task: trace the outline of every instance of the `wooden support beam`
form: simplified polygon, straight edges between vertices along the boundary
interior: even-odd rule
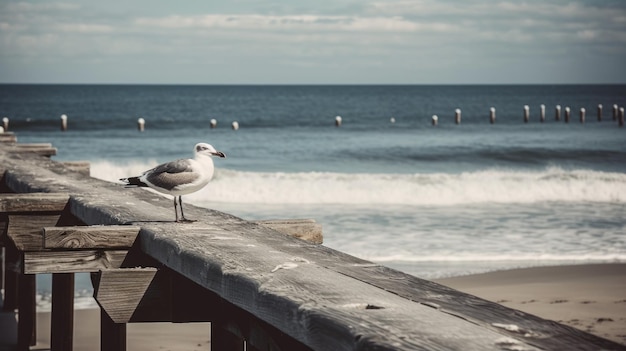
[[[28,351],[31,346],[36,344],[36,284],[35,275],[19,275],[18,322],[17,351]]]
[[[95,278],[94,297],[104,312],[105,311],[114,323],[125,323],[129,322],[138,305],[151,282],[157,272],[157,268],[122,268],[120,269],[111,269],[99,271],[99,277]]]
[[[120,268],[128,252],[124,250],[81,250],[77,251],[57,251],[23,252],[23,273],[28,274],[55,273],[67,273],[94,272],[105,269]]]
[[[8,132],[4,131],[6,132],[0,133],[0,143],[15,143],[17,142],[17,138],[15,134],[12,132]]]
[[[41,229],[43,227],[53,226],[57,224],[61,216],[60,214],[41,215],[19,214],[20,215],[9,214],[9,224],[7,230],[8,237],[20,251],[35,250],[43,250],[43,237]]]
[[[59,227],[44,227],[43,232],[44,248],[49,249],[91,249],[124,248],[131,248],[141,228],[137,226],[126,226],[120,225],[118,226],[81,226]]]
[[[322,225],[317,223],[314,219],[275,219],[273,220],[263,220],[255,221],[254,223],[277,231],[284,234],[303,240],[316,244],[323,244],[323,238]]]
[[[126,351],[127,347],[127,325],[124,323],[115,323],[104,310],[101,310],[101,335],[100,350],[113,351]]]
[[[69,200],[69,194],[63,193],[2,193],[0,196],[0,212],[62,212]]]
[[[73,332],[74,310],[74,273],[56,273],[52,275],[52,301],[50,342],[51,350],[58,351],[71,351],[73,348]]]
[[[18,252],[14,245],[10,244],[5,247],[5,285],[4,289],[5,289],[3,309],[6,312],[14,311],[18,306],[19,273],[17,271],[19,264],[20,257]]]

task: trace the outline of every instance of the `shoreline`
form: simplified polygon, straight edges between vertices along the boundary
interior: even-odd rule
[[[550,320],[556,321],[622,344],[626,346],[626,263],[611,263],[523,268],[449,278],[435,279],[433,281],[488,300]],[[210,342],[210,323],[169,323],[140,323],[128,325],[127,338],[128,348],[137,351],[162,349],[175,351],[180,350],[207,350]],[[97,350],[100,342],[100,309],[79,309],[75,311],[74,326],[74,351],[88,351]],[[44,350],[49,344],[50,312],[38,312],[37,324],[38,343]],[[6,335],[17,329],[1,328],[5,330],[0,332],[0,350],[5,341],[11,341],[16,335]],[[2,325],[12,316],[3,313]]]

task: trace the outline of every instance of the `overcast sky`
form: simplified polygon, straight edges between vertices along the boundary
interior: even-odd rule
[[[539,0],[535,1],[443,0],[378,0],[154,1],[106,0],[14,1],[0,0],[0,83],[133,83],[202,84],[427,84],[518,83],[626,83],[626,0],[582,1]]]

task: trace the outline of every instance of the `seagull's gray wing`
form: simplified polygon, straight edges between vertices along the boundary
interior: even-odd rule
[[[144,175],[146,180],[153,185],[167,190],[171,190],[178,186],[184,185],[192,182],[201,176],[194,172],[189,161],[185,159],[178,160],[162,164],[152,169],[145,172]]]

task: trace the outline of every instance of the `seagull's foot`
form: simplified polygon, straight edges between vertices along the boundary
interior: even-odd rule
[[[181,219],[176,221],[178,223],[190,223],[197,222],[197,220],[192,220],[184,218]]]

